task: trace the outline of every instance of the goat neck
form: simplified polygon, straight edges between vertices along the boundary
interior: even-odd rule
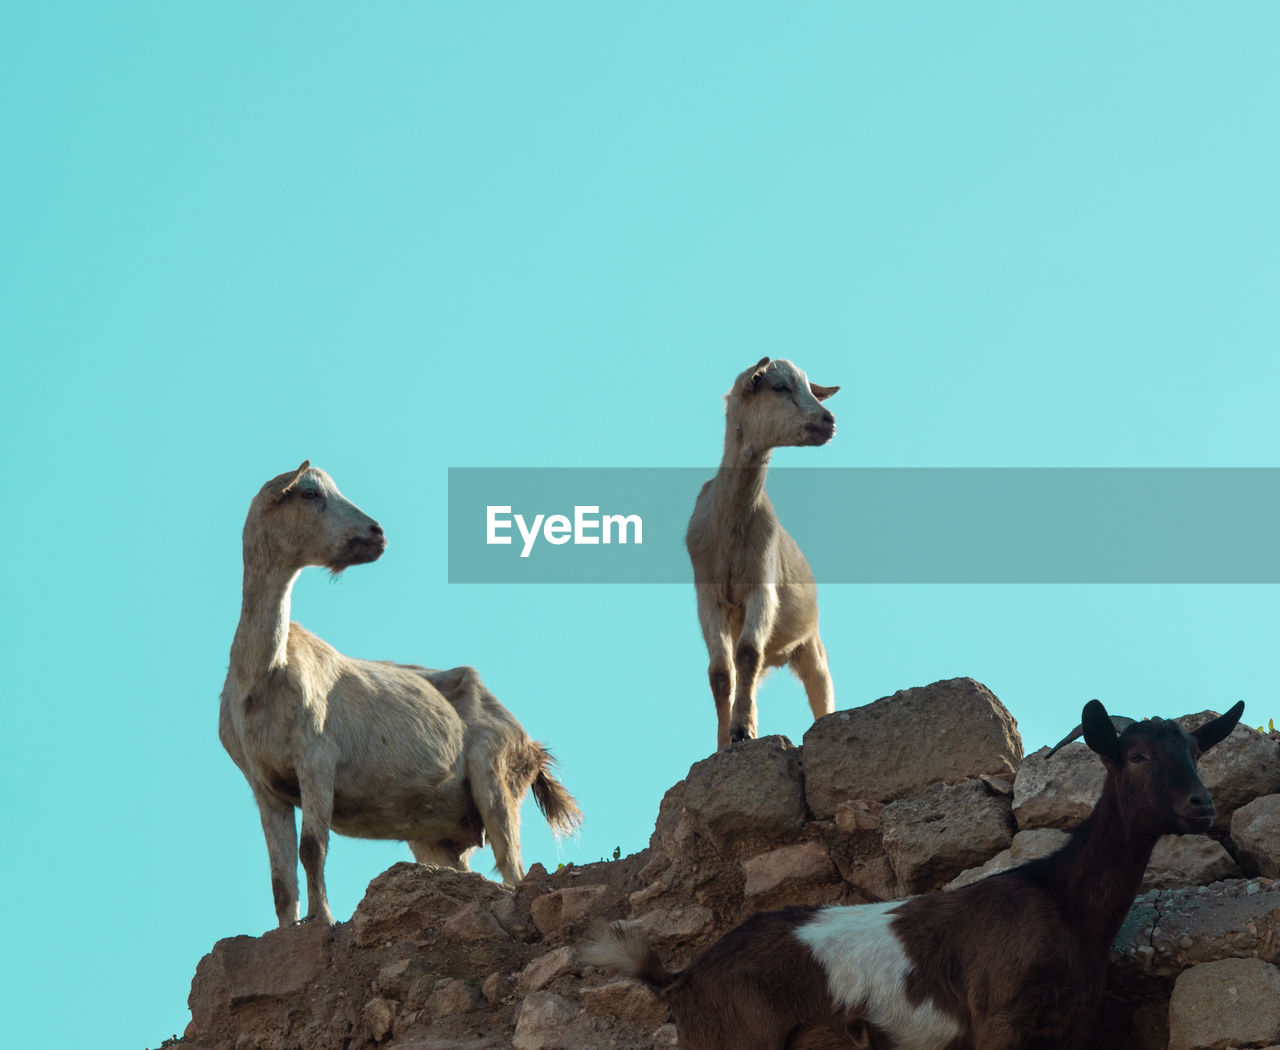
[[[1057,885],[1065,912],[1083,936],[1096,947],[1108,948],[1133,903],[1160,832],[1153,828],[1136,825],[1126,817],[1114,775],[1108,774],[1101,797],[1092,814],[1075,830],[1067,844],[1054,859],[1057,863],[1043,869]]]
[[[230,662],[232,671],[240,682],[246,685],[259,680],[273,669],[287,663],[287,648],[291,610],[291,592],[302,569],[277,561],[246,525],[244,540],[244,565],[241,614],[232,645]]]
[[[724,455],[711,494],[713,508],[712,521],[732,520],[759,503],[764,497],[765,481],[772,449],[768,447],[759,449],[743,437],[740,427],[736,430],[731,426],[726,432]]]

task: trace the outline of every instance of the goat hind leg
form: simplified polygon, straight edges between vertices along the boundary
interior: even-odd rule
[[[303,921],[317,920],[333,926],[334,919],[328,903],[324,874],[332,815],[333,771],[313,771],[300,777],[302,820],[298,853],[306,876],[307,886],[308,912]]]
[[[506,885],[513,886],[524,877],[520,844],[520,802],[527,788],[542,767],[541,751],[528,742],[525,746],[512,746],[505,749],[505,755],[499,756],[483,746],[468,751],[467,768],[472,797],[480,814],[485,833],[493,852],[496,865]]]
[[[426,840],[409,840],[407,843],[416,861],[421,864],[430,864],[465,871],[470,870],[467,858],[468,850],[460,850],[451,843]]]
[[[816,633],[794,651],[789,662],[792,669],[798,676],[804,688],[815,720],[834,711],[833,688],[825,649],[819,637]]]

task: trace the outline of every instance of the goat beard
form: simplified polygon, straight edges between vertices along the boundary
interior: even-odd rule
[[[380,558],[385,549],[385,545],[372,541],[357,539],[352,539],[347,542],[340,555],[336,557],[325,566],[329,571],[332,578],[337,579],[345,569],[353,565],[370,563]]]

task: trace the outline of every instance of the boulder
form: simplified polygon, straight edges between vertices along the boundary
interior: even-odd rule
[[[544,988],[557,978],[573,970],[576,963],[576,956],[573,948],[566,946],[556,949],[531,961],[520,974],[517,983],[518,991],[523,995],[527,996]]]
[[[803,778],[797,749],[784,736],[770,736],[737,744],[693,765],[686,779],[683,800],[684,809],[703,831],[719,844],[742,838],[776,838],[798,830],[806,819]]]
[[[1280,877],[1280,794],[1270,794],[1258,798],[1236,810],[1232,815],[1230,824],[1232,840],[1238,848],[1243,863],[1261,875],[1271,878]]]
[[[582,988],[579,993],[587,1011],[610,1019],[617,1018],[645,1028],[653,1029],[663,1024],[667,1017],[667,1007],[657,995],[646,987],[630,979],[614,980],[601,986]]]
[[[565,1038],[567,1026],[578,1015],[578,1008],[564,998],[547,991],[540,991],[534,993],[524,1000],[519,1009],[512,1045],[515,1050],[562,1050],[569,1045]]]
[[[1022,745],[1015,720],[990,690],[970,678],[960,678],[901,691],[860,708],[833,713],[815,721],[803,738],[806,801],[814,819],[830,819],[841,802],[863,799],[887,801],[917,794],[936,782],[955,782],[985,775],[1012,775],[1022,757]]]
[[[434,928],[477,905],[484,911],[510,895],[512,891],[486,879],[480,874],[431,865],[402,862],[394,865],[371,882],[351,921],[356,943],[361,946],[375,945],[392,937],[402,938],[406,929]],[[472,909],[470,914],[478,917],[478,910]],[[477,917],[479,925],[488,925]]]
[[[759,910],[784,903],[800,903],[800,892],[812,886],[832,882],[836,877],[836,870],[823,843],[813,840],[781,847],[747,859],[743,864],[744,882],[744,895],[748,904]]]
[[[1141,886],[1143,890],[1205,885],[1229,878],[1239,877],[1240,872],[1235,862],[1220,843],[1205,835],[1167,835],[1158,840],[1147,867]]]
[[[599,884],[555,890],[534,898],[530,903],[531,916],[539,931],[545,936],[592,913],[592,908],[607,892],[607,887]]]
[[[1069,831],[1079,825],[1092,811],[1100,796],[1106,770],[1099,758],[1082,743],[1071,743],[1064,746],[1049,759],[1049,748],[1042,748],[1025,758],[1015,777],[1013,795],[1013,815],[1020,830],[1046,827]]]
[[[889,803],[880,814],[883,842],[899,881],[909,894],[938,888],[964,870],[987,859],[1010,845],[1012,838],[1009,799],[995,793],[981,780],[970,780],[954,786],[937,784],[915,797]]]
[[[1050,828],[1040,828],[1015,833],[1009,848],[997,854],[980,867],[964,871],[947,885],[948,890],[960,888],[995,874],[1002,873],[1034,859],[1047,856],[1064,846],[1070,837],[1067,832]]]
[[[1170,1003],[1170,1050],[1229,1050],[1233,1048],[1260,1047],[1280,1042],[1280,968],[1259,959],[1231,958],[1192,967],[1177,977]]]
[[[1113,944],[1112,958],[1122,975],[1171,977],[1194,965],[1235,957],[1257,957],[1280,965],[1280,883],[1262,879],[1220,881],[1210,886],[1151,891],[1138,896]]]

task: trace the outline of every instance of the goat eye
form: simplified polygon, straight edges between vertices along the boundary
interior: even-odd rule
[[[788,391],[788,387],[785,384],[779,383],[773,385],[772,389],[776,392],[782,393],[786,393]]]
[[[301,495],[304,500],[311,501],[319,498],[319,493],[314,490],[304,490]]]
[[[1145,754],[1139,753],[1135,753],[1130,756],[1130,762],[1135,764],[1147,762],[1148,758]]]

